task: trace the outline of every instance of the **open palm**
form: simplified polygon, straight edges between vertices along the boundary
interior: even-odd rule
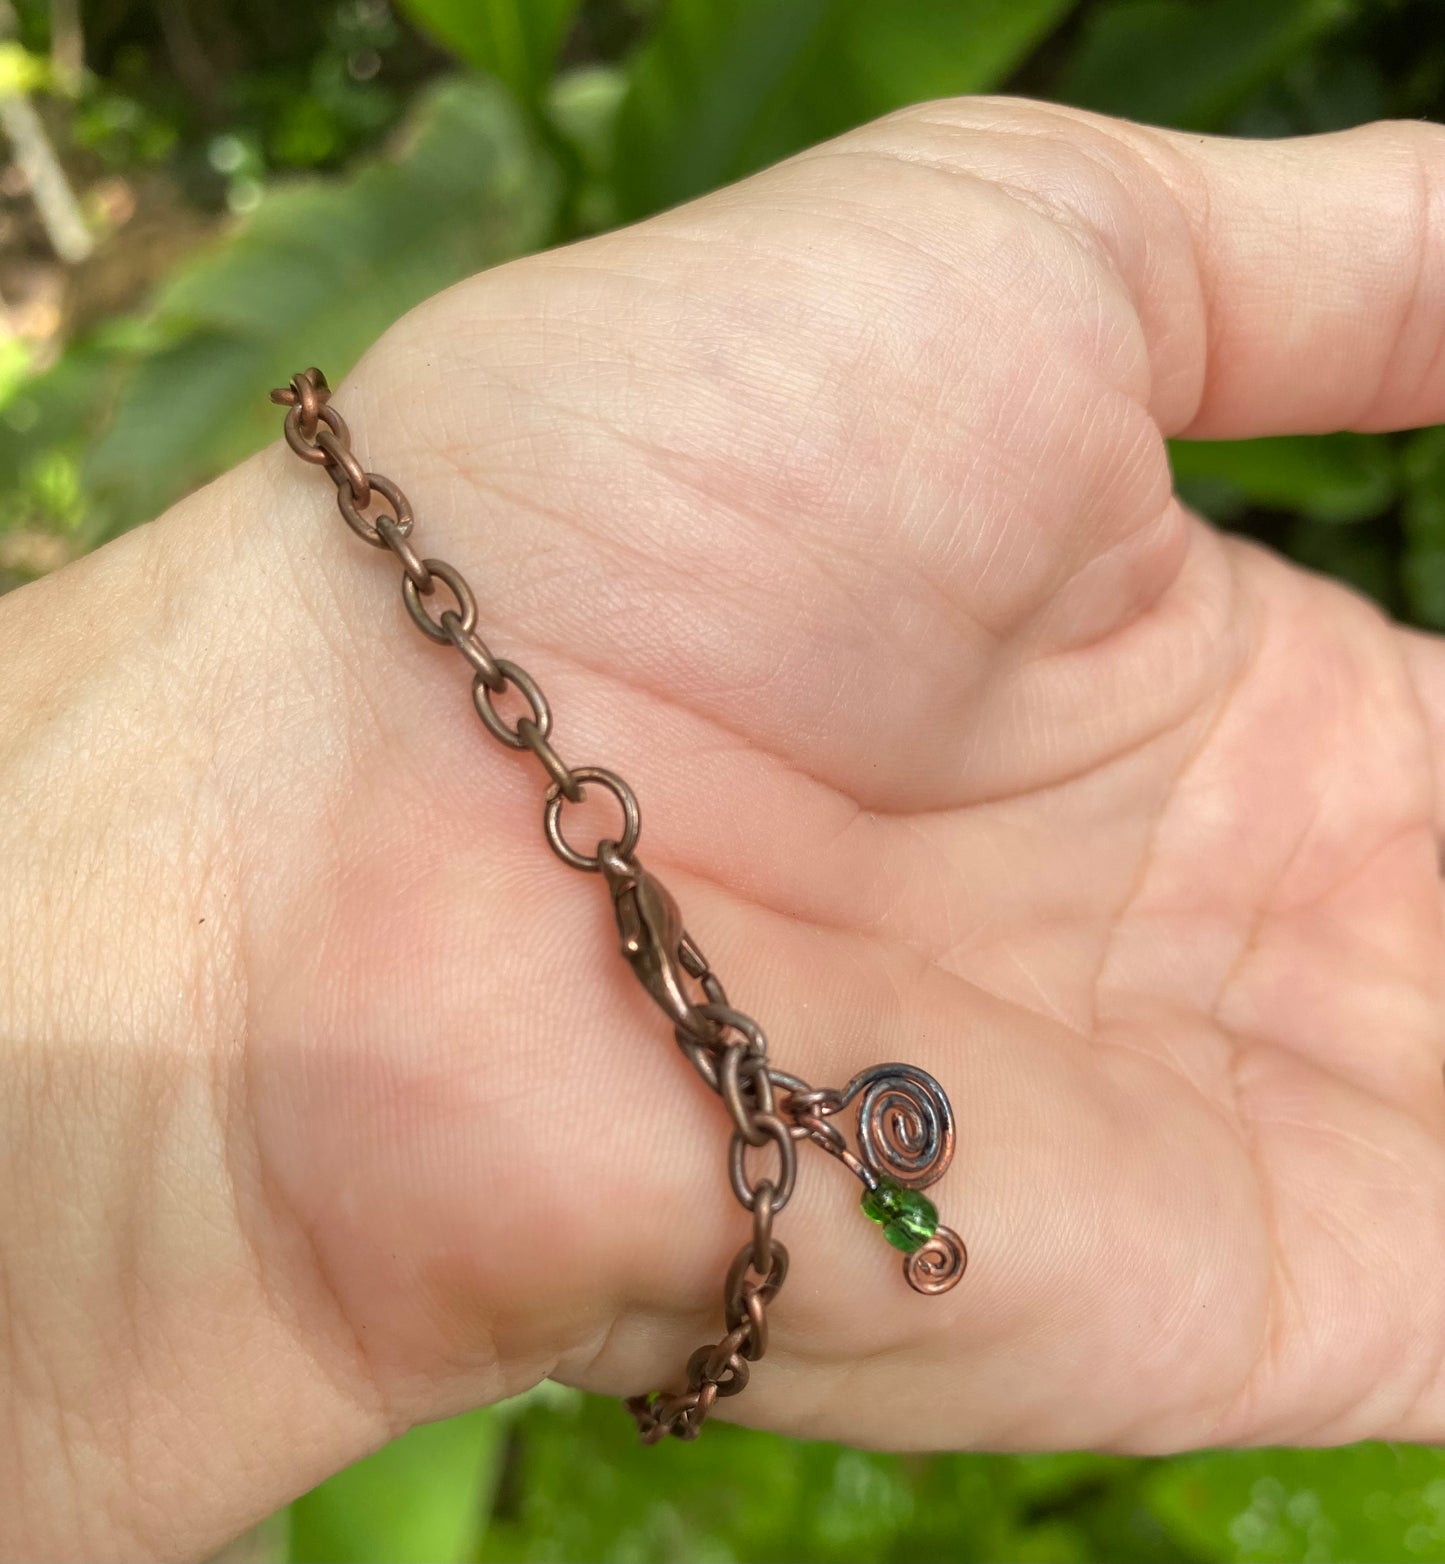
[[[336,396],[367,464],[406,487],[422,552],[454,561],[476,585],[486,640],[546,686],[564,759],[622,771],[642,801],[641,859],[670,886],[733,999],[767,1027],[776,1064],[824,1084],[885,1058],[916,1061],[944,1083],[960,1120],[954,1168],[932,1194],[972,1254],[965,1282],[942,1298],[915,1297],[837,1165],[809,1154],[777,1231],[793,1255],[768,1353],[734,1415],[788,1430],[890,1445],[1177,1447],[1208,1442],[1445,1435],[1445,982],[1438,765],[1445,654],[1338,587],[1211,530],[1172,499],[1164,438],[1408,425],[1445,416],[1445,139],[1414,126],[1257,148],[1187,140],[1026,104],[983,101],[913,110],[645,226],[503,269],[450,291],[399,323]],[[400,1424],[515,1390],[544,1374],[618,1393],[675,1383],[689,1351],[720,1334],[720,1273],[748,1230],[726,1187],[727,1122],[618,958],[606,888],[562,869],[540,840],[541,772],[491,745],[468,713],[464,670],[409,630],[394,579],[336,520],[324,479],[275,449],[253,471],[266,497],[237,511],[228,559],[266,581],[268,610],[214,631],[228,576],[175,612],[207,617],[203,713],[229,833],[206,860],[246,984],[242,1161],[255,1174],[257,1251],[285,1276],[321,1352]],[[603,798],[568,813],[579,843],[616,829]],[[194,544],[185,509],[162,525]]]

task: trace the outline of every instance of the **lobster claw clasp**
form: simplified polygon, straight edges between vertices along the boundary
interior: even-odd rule
[[[623,955],[646,990],[675,1024],[693,1026],[695,1006],[684,985],[687,972],[682,955],[685,932],[679,907],[663,884],[634,861],[623,856],[612,844],[604,844],[599,850],[602,871],[612,895]]]

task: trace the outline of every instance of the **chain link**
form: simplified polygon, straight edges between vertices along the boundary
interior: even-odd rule
[[[433,591],[434,576],[424,560],[419,557],[409,540],[408,532],[392,517],[381,515],[373,522],[377,532],[383,542],[397,557],[407,578],[420,594],[429,594]]]
[[[440,580],[453,596],[454,606],[446,611],[458,619],[461,634],[469,634],[476,628],[477,606],[471,587],[456,568],[436,557],[423,560],[429,583],[424,589],[410,573],[404,575],[401,585],[405,605],[416,627],[428,638],[439,644],[450,644],[452,637],[439,621],[430,614],[424,605],[423,598],[432,596],[435,590],[435,580]]]
[[[462,656],[474,673],[475,678],[494,692],[500,692],[505,686],[505,680],[495,659],[486,644],[476,633],[474,627],[467,627],[454,610],[448,609],[440,614],[439,623],[448,643]]]
[[[444,560],[420,557],[410,540],[415,520],[409,500],[391,479],[363,467],[321,370],[311,367],[271,393],[272,402],[285,406],[284,437],[291,451],[332,478],[341,515],[353,532],[369,545],[390,550],[402,567],[401,588],[406,611],[423,636],[456,652],[471,670],[473,706],[486,732],[503,746],[533,755],[548,779],[543,815],[544,835],[555,854],[572,869],[604,875],[612,895],[624,952],[640,981],[673,1022],[677,1043],[708,1087],[722,1099],[734,1126],[727,1159],[731,1192],[751,1217],[752,1237],[736,1252],[724,1282],[724,1336],[697,1349],[687,1361],[685,1389],[631,1397],[626,1403],[646,1444],[670,1435],[693,1440],[716,1400],[742,1392],[768,1345],[768,1309],[787,1279],[788,1251],[773,1235],[774,1219],[795,1192],[799,1140],[821,1145],[874,1189],[881,1131],[859,1120],[864,1161],[854,1156],[832,1118],[866,1085],[865,1107],[872,1116],[886,1086],[889,1124],[904,1144],[899,1154],[908,1170],[922,1165],[921,1140],[940,1130],[936,1177],[952,1153],[952,1123],[941,1087],[912,1066],[880,1066],[843,1089],[818,1088],[769,1064],[767,1036],[755,1020],[730,1005],[725,988],[685,929],[673,898],[635,858],[642,823],[636,797],[622,777],[602,767],[566,765],[552,745],[552,710],[540,686],[523,667],[494,655],[477,631],[477,597],[461,572]],[[621,812],[621,830],[587,854],[562,834],[563,805],[580,803],[594,787],[610,794]],[[910,1256],[905,1273],[919,1291],[942,1291],[960,1276],[966,1258],[956,1237],[940,1227],[938,1238]],[[512,688],[530,709],[510,725],[494,702]],[[765,1156],[771,1147],[774,1170],[750,1179],[748,1152]],[[919,1091],[920,1080],[930,1086],[912,1107],[900,1094]],[[438,582],[453,601],[436,613]],[[388,509],[371,512],[379,498]]]
[[[321,371],[313,366],[294,376],[288,386],[271,392],[271,400],[287,408],[283,429],[289,448],[305,461],[323,467],[336,486],[338,508],[350,528],[367,544],[392,551],[403,568],[401,586],[405,606],[416,627],[432,641],[455,649],[473,672],[473,702],[487,733],[509,748],[533,753],[549,779],[544,815],[544,832],[556,855],[571,867],[595,873],[601,866],[597,855],[579,852],[562,836],[561,805],[582,802],[589,782],[613,794],[624,815],[617,844],[624,857],[634,853],[640,833],[640,813],[634,793],[620,777],[600,767],[569,768],[550,743],[552,720],[549,703],[537,681],[519,664],[495,657],[477,631],[476,595],[458,568],[441,559],[420,557],[409,540],[415,523],[411,504],[399,486],[383,474],[367,471],[356,455],[347,423],[330,403],[330,389]],[[531,712],[510,726],[493,703],[508,687],[519,690]],[[428,608],[439,581],[454,601],[438,613]],[[368,513],[378,495],[391,512]]]
[[[561,783],[554,781],[547,791],[544,818],[545,834],[555,853],[570,866],[585,872],[599,872],[602,868],[602,849],[609,846],[624,858],[630,858],[636,847],[640,832],[640,811],[634,794],[623,779],[605,768],[590,766],[572,769],[570,775],[574,785],[580,786],[579,798],[589,782],[608,790],[620,805],[623,816],[623,833],[615,841],[605,840],[599,844],[597,852],[591,855],[580,853],[567,842],[561,831],[561,813],[563,804],[571,795],[565,794]]]
[[[539,741],[546,741],[551,731],[552,719],[550,708],[545,697],[533,679],[520,666],[505,660],[497,660],[496,667],[504,682],[503,689],[510,686],[521,692],[531,708],[530,726]],[[474,683],[473,692],[477,713],[488,730],[499,742],[518,750],[533,747],[518,727],[509,727],[493,705],[494,689],[479,681]]]

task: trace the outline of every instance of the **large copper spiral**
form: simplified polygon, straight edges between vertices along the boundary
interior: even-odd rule
[[[902,1063],[886,1063],[872,1067],[853,1078],[841,1094],[843,1105],[862,1092],[858,1121],[858,1137],[861,1159],[875,1175],[892,1178],[906,1187],[921,1189],[941,1178],[953,1156],[955,1140],[954,1120],[948,1098],[937,1080],[918,1067]]]

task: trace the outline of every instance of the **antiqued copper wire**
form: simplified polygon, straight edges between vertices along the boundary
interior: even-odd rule
[[[505,679],[499,670],[497,662],[483,640],[477,635],[474,627],[467,627],[454,609],[445,609],[439,617],[439,625],[449,643],[458,651],[474,672],[475,678],[498,694],[505,686]]]
[[[422,561],[430,575],[442,581],[450,591],[455,601],[453,612],[459,615],[460,629],[465,635],[476,627],[477,607],[472,589],[457,569],[441,559],[429,558]],[[404,575],[402,581],[403,599],[414,624],[431,640],[443,644],[451,642],[452,637],[437,619],[433,618],[422,603],[422,593],[410,575]]]
[[[409,501],[399,487],[381,474],[364,472],[366,499],[362,499],[351,483],[337,482],[338,508],[352,530],[364,541],[375,547],[386,547],[386,542],[377,525],[363,514],[376,494],[380,494],[390,505],[396,530],[404,537],[409,537],[413,529],[414,519]]]
[[[863,1162],[909,1187],[922,1188],[934,1182],[953,1159],[955,1133],[950,1103],[935,1079],[912,1065],[892,1063],[875,1066],[859,1074],[841,1091],[840,1109],[861,1093],[858,1135]]]
[[[511,662],[499,658],[495,666],[506,685],[518,689],[531,707],[530,725],[540,739],[545,740],[550,734],[552,722],[550,707],[537,684],[525,670]],[[540,755],[535,744],[530,746],[518,727],[509,727],[493,704],[493,692],[486,684],[474,683],[473,692],[477,713],[491,734],[502,743],[514,749],[531,748]]]
[[[325,377],[319,369],[313,366],[293,378],[290,389],[290,400],[297,406],[299,427],[306,440],[313,440],[316,434],[320,410],[330,394]],[[285,393],[272,392],[272,401],[285,400]]]
[[[523,747],[528,748],[537,758],[564,798],[572,802],[580,802],[584,795],[584,789],[553,748],[544,732],[531,718],[523,717],[518,720],[516,730]],[[479,677],[473,684],[474,700],[477,690],[483,683]]]
[[[777,1149],[778,1177],[766,1180],[773,1187],[772,1206],[775,1213],[782,1210],[792,1196],[796,1180],[796,1143],[788,1124],[773,1113],[758,1113],[753,1116],[756,1127],[762,1134],[762,1145],[771,1139]],[[746,1168],[746,1155],[750,1142],[740,1130],[736,1130],[730,1143],[728,1163],[730,1181],[735,1197],[745,1210],[751,1211],[754,1205],[756,1184],[748,1179]]]
[[[775,1206],[775,1190],[770,1180],[762,1179],[753,1188],[753,1237],[751,1250],[752,1262],[759,1274],[766,1275],[772,1268],[772,1241],[771,1232]]]
[[[582,785],[583,794],[587,784],[597,784],[613,794],[623,813],[623,832],[613,846],[625,858],[635,850],[640,831],[640,813],[633,791],[619,776],[603,767],[587,766],[573,769],[571,775],[574,782]],[[599,843],[598,851],[591,855],[580,853],[567,842],[561,831],[562,806],[567,797],[559,783],[554,781],[547,791],[544,813],[544,828],[547,839],[557,856],[570,866],[585,872],[598,872],[602,869],[601,850],[606,843]]]
[[[434,579],[432,573],[410,543],[408,535],[392,517],[381,515],[375,518],[374,525],[378,535],[386,546],[395,554],[405,573],[419,593],[426,595],[433,591]]]
[[[929,1241],[904,1259],[905,1278],[916,1291],[926,1294],[937,1294],[949,1290],[961,1279],[967,1267],[968,1255],[962,1239],[948,1227],[940,1226]]]
[[[473,704],[486,733],[508,748],[534,756],[545,776],[544,835],[557,856],[572,868],[602,875],[612,901],[623,957],[671,1024],[679,1048],[725,1107],[734,1126],[726,1162],[735,1200],[751,1215],[751,1233],[728,1267],[723,1289],[724,1336],[697,1348],[687,1362],[682,1390],[633,1396],[626,1401],[645,1444],[670,1436],[692,1440],[718,1399],[741,1393],[768,1346],[768,1310],[788,1277],[789,1251],[773,1234],[774,1221],[796,1191],[798,1145],[806,1141],[826,1151],[872,1191],[919,1190],[940,1178],[955,1152],[955,1129],[949,1100],[936,1079],[914,1065],[884,1064],[861,1072],[843,1088],[818,1087],[770,1064],[767,1035],[755,1020],[730,1004],[725,988],[685,926],[675,900],[635,856],[642,823],[635,794],[617,773],[596,765],[569,767],[552,747],[552,710],[540,686],[524,668],[494,655],[477,631],[477,599],[465,577],[445,560],[421,557],[409,540],[415,523],[410,503],[395,482],[363,467],[321,371],[311,366],[271,393],[272,401],[287,408],[282,432],[291,451],[332,478],[341,515],[358,538],[397,556],[404,605],[415,626],[433,642],[454,648],[471,671]],[[928,1240],[904,1258],[904,1277],[917,1292],[934,1295],[954,1286],[967,1268],[967,1252],[956,1232],[939,1225]],[[580,803],[591,786],[610,793],[621,811],[621,830],[586,853],[562,834],[563,805]],[[519,692],[530,710],[510,725],[493,703],[510,686]],[[836,1120],[857,1097],[856,1154]],[[749,1152],[765,1166],[755,1177],[749,1170]],[[438,582],[453,599],[450,607],[437,597]],[[379,497],[391,511],[368,514]]]
[[[753,1052],[747,1044],[734,1044],[723,1053],[719,1069],[719,1092],[733,1120],[738,1135],[750,1146],[757,1147],[767,1144],[768,1132],[762,1128],[762,1120],[774,1115],[774,1091],[768,1072],[765,1053]]]
[[[349,431],[337,409],[323,403],[317,403],[309,424],[309,432],[303,421],[303,411],[300,405],[292,406],[283,425],[283,432],[289,447],[307,463],[324,466],[331,460],[326,452],[317,442],[319,418],[342,443],[349,443]]]
[[[328,470],[338,485],[338,490],[346,493],[350,505],[358,512],[368,508],[371,498],[371,485],[368,475],[348,445],[331,428],[318,429],[315,439],[315,447],[326,454]]]

